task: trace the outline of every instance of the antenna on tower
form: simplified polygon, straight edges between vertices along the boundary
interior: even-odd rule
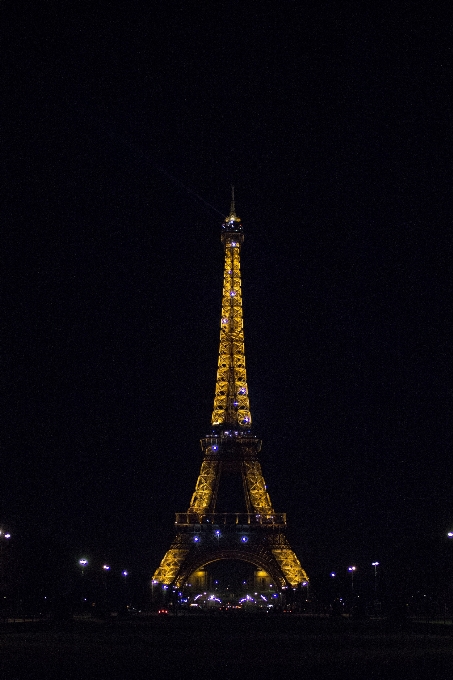
[[[234,189],[234,185],[231,186],[232,192],[232,197],[231,202],[230,215],[235,215],[235,202]]]

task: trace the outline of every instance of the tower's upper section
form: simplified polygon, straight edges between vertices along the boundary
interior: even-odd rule
[[[233,191],[230,213],[222,225],[222,241],[225,251],[225,255],[220,336],[219,358],[212,421],[214,427],[226,430],[239,431],[250,430],[251,420],[245,364],[240,263],[240,251],[243,240],[243,230],[241,222],[235,212],[234,189]]]
[[[221,238],[224,245],[226,245],[228,238],[230,237],[237,241],[242,245],[244,238],[243,233],[243,229],[240,218],[236,215],[235,208],[234,187],[232,187],[232,197],[229,215],[225,219],[224,223],[222,225],[222,234]]]

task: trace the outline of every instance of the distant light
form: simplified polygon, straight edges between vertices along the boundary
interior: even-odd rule
[[[379,565],[379,562],[373,562],[372,565],[373,566],[375,567]]]
[[[350,566],[352,567],[348,567],[348,571],[352,572],[356,570],[356,567],[354,566]]]
[[[11,534],[9,533],[7,533],[3,536],[7,539],[9,539],[11,536]]]
[[[220,535],[220,531],[218,530],[216,530],[215,533],[218,538]]]
[[[103,569],[107,571],[110,570],[110,566],[106,564],[104,566],[103,564]]]
[[[248,537],[244,536],[242,536],[241,539],[242,542],[244,543],[248,542]]]
[[[87,565],[88,564],[88,560],[84,558],[79,560],[79,564],[83,567]]]
[[[216,451],[218,447],[217,446],[213,446],[212,449],[214,451]]]
[[[335,577],[336,575],[336,573],[332,572],[331,575],[331,577]]]
[[[234,290],[230,292],[230,296],[232,296],[232,297],[236,295],[235,291]]]
[[[127,571],[124,571],[123,570],[122,575],[126,577],[128,576],[128,572]]]
[[[195,536],[194,538],[194,542],[199,542],[199,540],[200,540],[198,536]]]
[[[453,536],[453,532],[448,532],[448,537],[452,538]]]

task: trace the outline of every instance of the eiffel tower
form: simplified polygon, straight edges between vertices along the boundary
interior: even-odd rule
[[[222,306],[220,329],[220,346],[211,433],[201,440],[203,459],[199,476],[187,512],[176,514],[176,536],[153,577],[153,583],[182,588],[196,571],[217,560],[238,560],[250,563],[267,575],[279,591],[309,582],[307,576],[286,537],[286,513],[275,513],[269,497],[258,458],[262,443],[251,431],[252,421],[246,377],[240,269],[240,253],[244,238],[242,223],[235,213],[234,188],[230,212],[221,227],[221,239],[225,253]],[[219,488],[226,477],[234,477],[242,491],[244,512],[219,512],[218,505]]]

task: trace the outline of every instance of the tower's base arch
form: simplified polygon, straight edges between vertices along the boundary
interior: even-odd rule
[[[191,575],[198,570],[218,560],[234,560],[248,562],[256,568],[269,574],[278,591],[296,587],[308,581],[307,576],[291,548],[281,527],[273,525],[249,524],[217,525],[207,521],[199,524],[180,526],[176,536],[154,576],[154,582],[180,589],[186,585]]]

